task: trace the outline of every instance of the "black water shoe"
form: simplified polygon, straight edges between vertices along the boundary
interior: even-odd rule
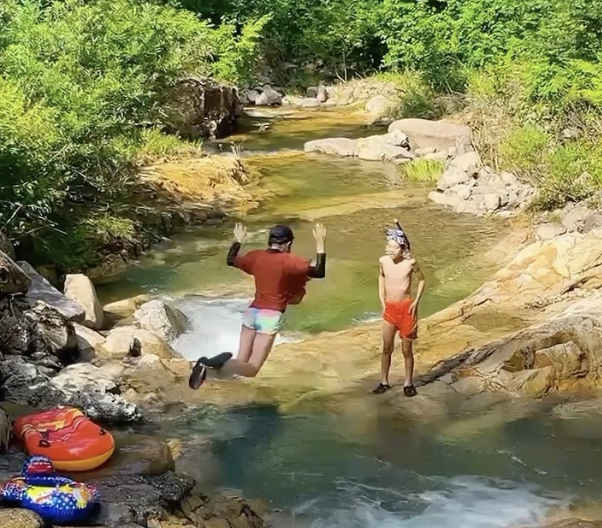
[[[207,367],[202,363],[203,357],[196,362],[189,379],[189,387],[194,390],[197,390],[204,382],[206,378],[207,372]]]
[[[404,386],[403,391],[405,396],[408,397],[413,397],[417,395],[417,392],[413,384],[412,385]]]
[[[210,358],[204,357],[200,358],[200,362],[207,367],[218,370],[224,366],[226,362],[233,358],[233,354],[228,352],[224,352]]]
[[[382,394],[386,392],[391,389],[391,386],[389,384],[385,384],[381,383],[372,391],[375,394]]]

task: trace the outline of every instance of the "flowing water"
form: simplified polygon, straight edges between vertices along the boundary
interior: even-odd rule
[[[590,421],[567,421],[544,413],[532,418],[506,419],[503,425],[481,429],[468,426],[466,435],[448,434],[450,429],[479,416],[478,411],[453,413],[444,422],[427,424],[399,419],[376,403],[351,414],[322,413],[281,415],[276,408],[252,406],[226,411],[210,406],[166,423],[167,433],[183,438],[188,446],[186,467],[203,480],[207,458],[215,460],[219,468],[210,483],[240,491],[250,497],[261,497],[292,514],[295,522],[319,528],[488,528],[538,524],[551,509],[564,507],[573,495],[594,498],[602,486],[596,478],[600,435]],[[383,231],[397,216],[410,237],[413,252],[426,273],[427,290],[419,316],[424,317],[471,293],[491,271],[481,257],[503,232],[505,227],[476,217],[454,215],[430,204],[425,198],[430,186],[403,181],[394,167],[343,159],[292,154],[248,158],[263,174],[262,182],[274,195],[260,209],[244,219],[253,238],[248,247],[264,247],[269,226],[282,221],[292,225],[297,235],[293,250],[310,258],[313,250],[311,227],[318,220],[327,226],[327,280],[310,282],[305,302],[289,309],[282,340],[297,339],[325,330],[339,330],[378,316],[377,261],[384,248]],[[241,314],[252,294],[252,284],[240,271],[227,268],[224,258],[232,239],[233,220],[227,224],[191,229],[154,251],[116,281],[98,288],[104,302],[150,291],[174,298],[193,321],[192,329],[173,345],[188,358],[237,348]],[[271,132],[245,135],[246,148],[263,150],[300,148],[307,139],[337,135],[357,137],[363,131],[356,122],[336,126],[336,113],[316,113],[314,119],[276,120]]]

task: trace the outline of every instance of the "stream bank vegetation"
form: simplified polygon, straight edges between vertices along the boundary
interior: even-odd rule
[[[0,220],[4,232],[18,243],[18,255],[36,264],[51,264],[64,271],[97,265],[99,250],[108,241],[133,239],[141,228],[132,203],[140,186],[139,169],[142,163],[158,158],[198,155],[202,146],[164,133],[167,118],[166,105],[171,89],[181,76],[211,77],[227,83],[246,85],[263,81],[267,70],[272,81],[288,89],[373,75],[399,84],[401,94],[396,117],[457,117],[473,127],[481,157],[496,168],[514,171],[540,188],[538,207],[548,209],[595,196],[602,187],[602,63],[602,0],[532,0],[328,0],[44,0],[4,0],[0,5]]]

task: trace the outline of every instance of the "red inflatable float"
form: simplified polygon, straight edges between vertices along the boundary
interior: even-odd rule
[[[27,452],[31,455],[41,455],[49,458],[56,469],[66,471],[87,471],[97,468],[109,459],[115,450],[114,440],[110,433],[92,422],[78,409],[65,407],[23,416],[15,420],[14,432],[25,444]]]

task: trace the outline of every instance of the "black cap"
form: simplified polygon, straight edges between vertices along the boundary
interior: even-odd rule
[[[277,225],[270,229],[269,234],[269,244],[284,244],[293,241],[294,237],[293,232],[291,228],[285,225]]]

